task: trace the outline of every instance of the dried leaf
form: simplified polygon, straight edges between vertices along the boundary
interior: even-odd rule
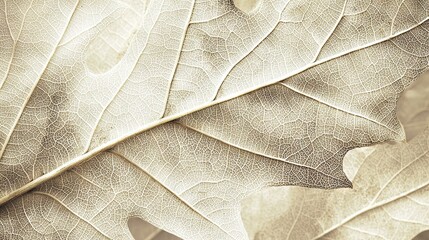
[[[351,172],[357,172],[353,180],[354,188],[331,191],[326,191],[314,189],[290,188],[280,191],[272,188],[270,196],[283,191],[288,197],[287,201],[283,202],[287,209],[257,226],[249,226],[254,234],[252,239],[410,239],[423,230],[428,229],[427,207],[428,203],[428,181],[426,173],[426,167],[429,163],[429,129],[408,143],[393,145],[379,145],[368,157],[360,156],[361,165],[353,163],[357,158],[350,157],[345,159],[345,168],[349,168]],[[273,202],[265,201],[259,204],[269,205],[274,208]],[[260,211],[261,216],[267,215]],[[277,204],[281,206],[279,200]]]
[[[29,4],[23,1],[5,1],[0,3],[1,54],[0,69],[0,156],[0,233],[2,238],[102,238],[131,239],[127,224],[129,217],[139,217],[184,239],[243,239],[247,237],[239,215],[239,201],[251,193],[270,185],[294,185],[325,188],[350,187],[350,182],[342,171],[342,158],[349,149],[390,140],[403,140],[405,135],[395,113],[396,101],[399,95],[428,65],[429,2],[414,0],[389,3],[361,1],[261,1],[250,11],[239,9],[230,1],[122,1],[34,1]]]

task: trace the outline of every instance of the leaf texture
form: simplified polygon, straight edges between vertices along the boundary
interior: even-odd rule
[[[405,135],[394,111],[399,94],[428,66],[428,1],[411,0],[390,3],[361,1],[262,1],[252,13],[246,13],[236,8],[231,1],[112,1],[44,2],[35,0],[29,5],[21,1],[0,2],[2,53],[1,57],[0,122],[0,193],[2,238],[81,238],[81,234],[95,238],[131,238],[126,222],[129,217],[137,216],[185,239],[243,239],[247,237],[239,215],[239,201],[249,194],[266,186],[291,185],[325,188],[351,187],[351,183],[342,171],[342,158],[349,149],[390,140],[403,140]]]

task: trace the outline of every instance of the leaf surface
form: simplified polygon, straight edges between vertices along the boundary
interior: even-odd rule
[[[30,5],[17,1],[2,2],[0,16],[2,34],[1,88],[0,175],[1,231],[5,239],[19,236],[24,238],[61,237],[131,238],[126,222],[129,217],[138,216],[161,228],[187,239],[246,239],[246,234],[239,215],[239,201],[252,192],[271,185],[294,185],[325,188],[351,187],[350,182],[342,171],[342,157],[350,149],[388,140],[403,140],[404,134],[394,112],[398,96],[428,65],[428,2],[413,0],[388,4],[363,1],[262,1],[251,14],[239,10],[229,1],[132,1],[86,1],[59,3],[47,3],[35,0]]]

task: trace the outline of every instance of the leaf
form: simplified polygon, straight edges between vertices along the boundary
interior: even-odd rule
[[[301,201],[301,197],[305,195],[306,191],[310,191],[313,189],[297,189],[293,187],[270,187],[255,193],[244,199],[241,203],[241,215],[250,239],[255,239],[262,238],[270,236],[274,239],[284,239],[289,228],[287,223],[293,222],[288,214],[292,211],[296,204],[291,204],[292,201]],[[370,147],[357,148],[348,152],[344,158],[344,170],[347,176],[352,180],[356,174],[357,169],[359,169],[365,158],[371,154],[376,149],[375,145]]]
[[[357,172],[353,180],[354,189],[342,189],[330,192],[314,189],[306,189],[290,188],[280,192],[272,188],[272,193],[288,195],[285,210],[251,231],[255,232],[253,239],[410,239],[423,230],[428,230],[427,206],[428,198],[428,183],[425,172],[429,159],[429,130],[426,130],[410,142],[394,145],[380,145],[367,157],[360,157],[361,166],[352,163],[357,159],[352,157],[345,159],[345,168],[349,168],[352,173]],[[272,208],[275,208],[275,204],[270,202]],[[266,213],[260,212],[263,218]]]
[[[428,65],[427,31],[429,6],[426,1],[407,1],[401,4],[335,1],[261,1],[249,14],[237,8],[229,1],[149,1],[91,1],[48,3],[35,0],[29,5],[19,1],[1,2],[2,49],[0,103],[1,116],[0,223],[2,238],[83,238],[131,238],[127,224],[128,217],[139,217],[184,239],[246,239],[246,234],[239,215],[239,201],[251,193],[270,185],[294,185],[325,188],[351,187],[342,170],[342,157],[350,149],[388,140],[402,140],[405,134],[396,118],[395,107],[399,93]]]

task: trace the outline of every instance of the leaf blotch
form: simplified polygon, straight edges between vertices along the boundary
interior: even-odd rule
[[[243,12],[249,14],[250,14],[256,11],[259,7],[262,1],[263,0],[233,0],[233,2],[236,8],[237,8]]]
[[[127,10],[118,18],[99,32],[94,39],[90,42],[86,51],[86,64],[90,72],[97,74],[101,74],[107,72],[119,63],[124,56],[139,27],[139,16],[133,10]]]

